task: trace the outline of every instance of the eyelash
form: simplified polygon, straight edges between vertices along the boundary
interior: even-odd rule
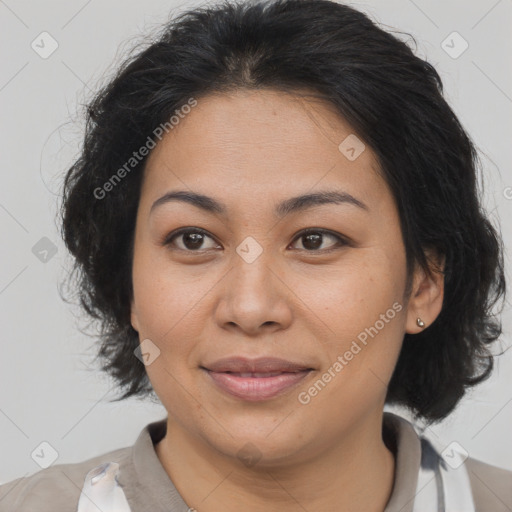
[[[318,253],[326,254],[339,249],[345,246],[351,245],[349,239],[329,230],[318,228],[309,228],[299,232],[292,241],[292,245],[298,240],[310,234],[318,234],[327,235],[338,240],[336,245],[328,249],[309,250],[307,249],[296,249],[313,254]],[[215,240],[208,232],[200,228],[192,227],[188,227],[186,228],[181,228],[173,232],[166,236],[163,242],[163,246],[171,246],[175,239],[182,235],[192,233],[198,233]],[[200,250],[194,250],[178,248],[174,248],[172,249],[190,253],[203,253],[212,249]]]

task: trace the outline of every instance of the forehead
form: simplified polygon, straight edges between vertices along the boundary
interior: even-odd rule
[[[225,198],[225,204],[243,199],[248,207],[252,197],[255,207],[263,208],[269,197],[284,197],[328,189],[342,190],[375,207],[380,203],[392,200],[387,185],[378,173],[378,164],[374,154],[354,133],[350,126],[327,102],[314,98],[270,90],[245,91],[241,90],[228,94],[209,95],[198,99],[197,104],[188,114],[183,114],[177,124],[167,133],[148,157],[143,184],[142,197],[154,201],[170,188],[189,189],[202,194]]]

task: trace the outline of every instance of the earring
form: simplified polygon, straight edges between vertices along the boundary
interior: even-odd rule
[[[425,323],[421,320],[422,319],[418,317],[417,320],[417,325],[422,328],[426,327],[425,326]]]

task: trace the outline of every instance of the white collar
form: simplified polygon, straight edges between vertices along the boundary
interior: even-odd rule
[[[458,450],[455,444],[450,446],[449,450],[444,450],[442,455],[425,436],[419,436],[421,441],[421,462],[413,508],[413,512],[476,512],[468,473],[464,462],[467,455]]]

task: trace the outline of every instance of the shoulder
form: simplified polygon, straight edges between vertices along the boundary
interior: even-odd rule
[[[475,459],[468,458],[465,463],[470,480],[475,504],[476,512],[510,512],[512,509],[512,471],[506,470],[483,462]]]
[[[36,510],[40,512],[76,512],[80,495],[84,482],[85,477],[91,469],[104,462],[117,462],[123,467],[131,462],[131,447],[125,447],[105,453],[81,462],[66,464],[58,464],[39,471],[29,476],[16,479],[0,486],[0,511],[19,512],[27,512]]]

